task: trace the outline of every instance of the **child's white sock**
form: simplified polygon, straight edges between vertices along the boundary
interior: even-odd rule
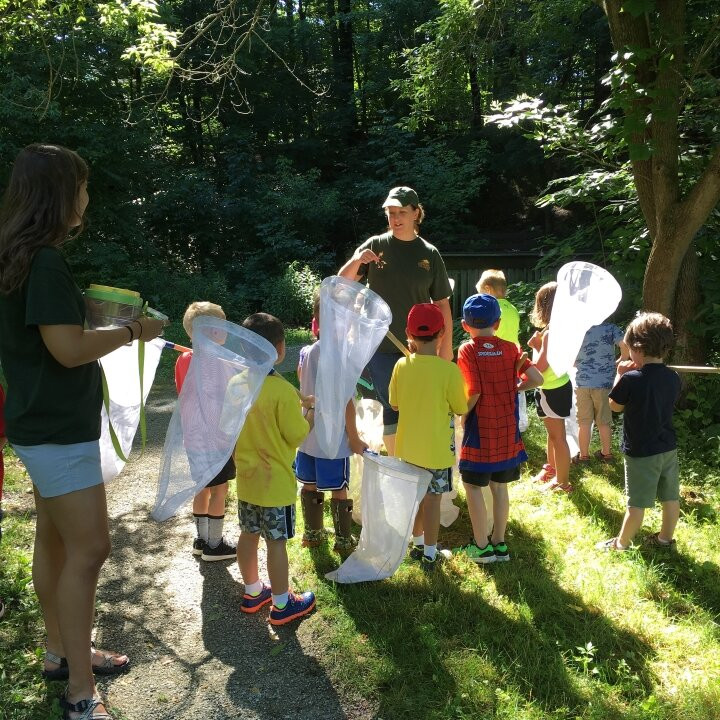
[[[208,515],[194,514],[194,518],[196,527],[197,537],[202,540],[206,542],[208,541],[208,531],[209,527],[208,520]]]
[[[263,586],[263,581],[259,580],[254,583],[245,584],[245,593],[249,595],[254,597],[260,594],[262,590]]]
[[[273,605],[278,609],[283,609],[286,605],[288,601],[289,594],[290,593],[286,592],[279,595],[274,594],[272,595]]]
[[[416,547],[420,547],[424,546],[424,533],[421,534],[417,536],[413,536],[413,545]]]
[[[222,516],[207,516],[208,528],[208,532],[207,541],[210,548],[217,548],[222,539],[223,533],[224,515]]]
[[[437,552],[437,545],[424,545],[424,555],[431,560],[435,560]]]

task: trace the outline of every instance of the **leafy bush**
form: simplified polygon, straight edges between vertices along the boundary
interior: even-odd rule
[[[687,454],[711,467],[720,468],[720,386],[715,375],[686,376],[687,391],[675,412],[674,423],[679,446]]]
[[[280,318],[286,326],[299,327],[309,325],[312,319],[313,293],[322,280],[308,265],[302,265],[297,261],[292,261],[280,277],[268,283],[263,302],[263,310]]]

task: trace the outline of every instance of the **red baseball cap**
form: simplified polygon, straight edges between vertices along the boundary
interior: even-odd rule
[[[407,330],[408,334],[414,337],[429,337],[434,335],[444,328],[445,323],[442,312],[437,305],[430,303],[415,304],[409,312],[407,322]]]

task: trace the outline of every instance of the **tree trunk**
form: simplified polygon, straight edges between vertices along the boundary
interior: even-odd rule
[[[701,303],[699,262],[694,241],[692,242],[683,259],[679,275],[679,279],[672,317],[676,336],[675,361],[684,364],[702,364],[705,360],[705,346],[702,338],[693,332],[692,325],[697,316]]]
[[[471,53],[468,59],[468,73],[470,89],[472,113],[471,116],[471,127],[475,129],[483,127],[482,106],[482,101],[478,73],[478,65],[476,53]]]

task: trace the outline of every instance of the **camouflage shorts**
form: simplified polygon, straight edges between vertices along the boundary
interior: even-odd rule
[[[239,525],[241,532],[259,534],[267,540],[288,540],[295,536],[295,505],[276,507],[264,507],[238,500],[238,509]]]
[[[452,491],[452,469],[450,468],[436,470],[432,469],[427,469],[432,475],[427,492],[430,494],[440,494]]]

